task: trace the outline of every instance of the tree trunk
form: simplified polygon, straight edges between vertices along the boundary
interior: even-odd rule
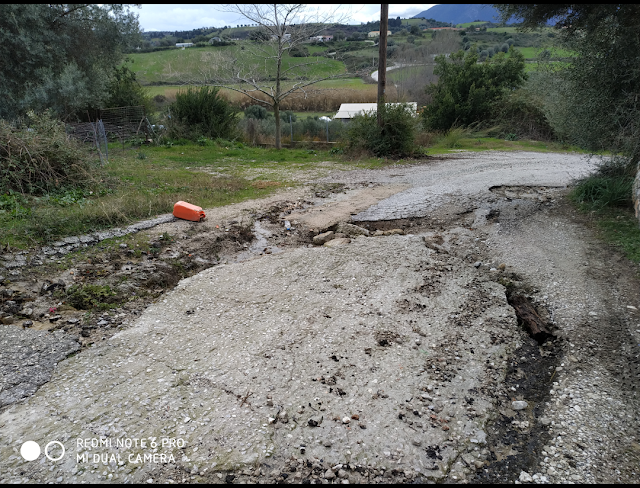
[[[279,109],[281,89],[281,65],[283,49],[282,47],[283,39],[286,29],[280,33],[278,40],[279,45],[278,52],[276,78],[276,92],[274,100],[274,115],[276,118],[276,125],[275,146],[277,150],[281,149],[281,133],[280,126],[281,122],[279,113]]]
[[[527,298],[521,295],[515,295],[508,298],[508,302],[514,309],[518,318],[525,327],[531,336],[541,344],[548,338],[552,336],[551,332],[547,329],[546,325]]]
[[[276,128],[275,141],[275,145],[276,149],[281,149],[281,123],[280,116],[279,103],[275,101],[273,106],[274,110],[275,122]]]

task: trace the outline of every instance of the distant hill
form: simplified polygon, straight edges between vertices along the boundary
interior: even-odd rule
[[[440,4],[432,7],[414,16],[413,18],[418,18],[433,19],[437,21],[458,24],[472,22],[478,20],[484,21],[497,22],[499,17],[499,13],[497,9],[487,4]]]

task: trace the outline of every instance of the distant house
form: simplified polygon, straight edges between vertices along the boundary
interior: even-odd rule
[[[211,44],[213,44],[215,42],[220,42],[223,40],[219,37],[212,37],[209,42]]]
[[[362,114],[368,112],[377,112],[377,103],[343,103],[333,119],[336,120],[341,120],[345,121],[350,119],[359,114]],[[417,113],[417,102],[409,102],[406,104],[411,107],[414,113]],[[399,105],[396,103],[389,103],[386,105]]]
[[[310,41],[323,42],[328,42],[333,40],[333,36],[331,35],[320,35],[318,36],[313,36],[309,38]]]
[[[380,36],[380,31],[372,31],[368,33],[368,37],[371,38],[381,37]],[[391,31],[388,31],[387,35],[390,36],[392,35]]]
[[[191,47],[195,44],[188,42],[190,43],[176,43],[176,47],[179,48],[184,48]]]
[[[291,36],[291,34],[287,33],[285,33],[283,37],[284,40],[290,40]],[[278,36],[276,35],[272,35],[270,36],[271,40],[277,40],[278,38]]]

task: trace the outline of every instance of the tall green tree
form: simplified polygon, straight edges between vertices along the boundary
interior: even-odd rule
[[[545,109],[547,117],[558,134],[566,140],[592,150],[606,149],[623,155],[633,167],[640,159],[640,4],[571,4],[549,5],[531,4],[515,5],[497,4],[504,20],[513,15],[522,19],[522,28],[527,29],[543,25],[550,20],[561,26],[559,39],[576,55],[566,69],[552,69],[540,75],[545,78],[539,85],[544,87]]]
[[[22,115],[29,109],[41,110],[49,108],[61,116],[69,116],[89,106],[98,106],[107,96],[108,86],[114,70],[122,62],[123,52],[139,41],[139,28],[137,17],[128,5],[112,4],[93,5],[85,4],[1,4],[0,9],[0,118],[13,118]]]
[[[526,79],[524,57],[519,51],[511,49],[508,54],[499,53],[485,63],[478,63],[478,53],[460,50],[449,57],[442,55],[436,57],[436,67],[433,73],[439,76],[438,83],[429,85],[426,89],[432,100],[423,110],[423,120],[426,127],[437,130],[447,130],[455,125],[464,126],[487,119],[490,115],[492,106],[509,91],[521,86]]]

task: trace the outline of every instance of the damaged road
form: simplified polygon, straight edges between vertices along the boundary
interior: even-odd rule
[[[77,309],[46,311],[56,291],[39,290],[31,310],[40,330],[22,330],[19,308],[4,327],[2,341],[10,341],[7,331],[46,335],[54,313],[69,327],[57,331],[61,341],[76,337],[78,353],[49,367],[54,376],[23,400],[11,399],[0,415],[2,481],[131,482],[408,482],[412,481],[463,482],[637,482],[638,451],[637,389],[640,298],[637,269],[593,237],[586,222],[563,201],[568,183],[589,172],[590,164],[579,156],[530,153],[483,153],[376,171],[338,172],[310,186],[262,201],[209,210],[206,226],[168,221],[140,234],[139,241],[118,244],[104,257],[113,280],[127,271],[134,279],[120,281],[132,294],[173,260],[196,263],[189,271],[152,283],[143,299],[127,300],[105,315],[80,316],[78,324],[65,322],[79,315]],[[24,461],[19,447],[29,439],[43,446],[55,440],[66,448],[59,460]],[[533,338],[510,303],[517,295],[550,333]],[[74,265],[48,281],[71,287],[86,268]],[[5,281],[4,290],[25,295],[34,265],[21,268],[24,293]],[[81,327],[99,318],[108,323],[94,329]]]

